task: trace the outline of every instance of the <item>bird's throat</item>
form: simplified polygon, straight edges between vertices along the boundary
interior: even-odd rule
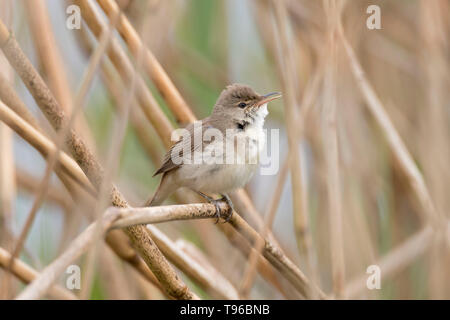
[[[264,125],[265,119],[268,114],[268,111],[267,104],[264,104],[257,108],[256,112],[251,112],[247,115],[246,120],[248,124],[245,129],[247,130],[250,129],[262,129]]]

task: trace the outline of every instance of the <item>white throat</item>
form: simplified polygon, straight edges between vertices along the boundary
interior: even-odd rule
[[[268,112],[267,103],[262,105],[261,105],[257,111],[253,116],[253,122],[252,122],[248,125],[248,129],[262,129],[264,125],[265,119],[268,114]]]
[[[268,114],[267,104],[263,104],[265,105],[260,106],[256,113],[253,116],[253,121],[246,127],[245,132],[246,137],[250,139],[251,143],[250,142],[250,147],[254,152],[253,156],[259,157],[259,153],[264,149],[266,138],[264,130],[264,126],[265,118]]]

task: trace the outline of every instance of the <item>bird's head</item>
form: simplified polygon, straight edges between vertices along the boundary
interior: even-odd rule
[[[260,117],[264,118],[267,114],[267,103],[282,96],[279,92],[273,92],[265,95],[261,95],[257,93],[249,86],[241,84],[233,84],[226,87],[221,93],[215,105],[212,115],[212,117],[225,120],[231,120],[235,122],[244,121],[252,124],[256,118]]]

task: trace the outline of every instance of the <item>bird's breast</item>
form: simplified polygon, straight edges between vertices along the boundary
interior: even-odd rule
[[[258,167],[259,161],[259,156],[264,147],[265,141],[265,134],[262,126],[260,127],[250,127],[244,131],[236,133],[234,137],[230,135],[226,137],[223,149],[213,142],[209,144],[202,150],[197,151],[202,159],[202,163],[183,164],[177,171],[176,177],[177,183],[181,186],[186,186],[198,191],[222,193],[226,193],[241,187],[248,183]],[[221,157],[218,153],[223,152],[220,150],[224,150]]]

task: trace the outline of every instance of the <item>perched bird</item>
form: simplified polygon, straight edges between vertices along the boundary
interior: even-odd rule
[[[190,188],[216,206],[217,222],[220,216],[219,201],[225,201],[229,206],[228,210],[224,215],[227,222],[231,217],[234,208],[227,193],[244,186],[250,179],[258,167],[259,155],[265,144],[264,121],[268,113],[267,104],[274,99],[281,97],[281,93],[275,92],[264,95],[260,95],[247,85],[233,84],[226,87],[221,93],[210,116],[202,120],[190,124],[185,128],[181,137],[171,148],[167,153],[161,167],[153,175],[163,174],[157,190],[145,206],[155,206],[161,204],[168,196],[181,187]],[[223,197],[215,200],[206,194],[217,193]]]

